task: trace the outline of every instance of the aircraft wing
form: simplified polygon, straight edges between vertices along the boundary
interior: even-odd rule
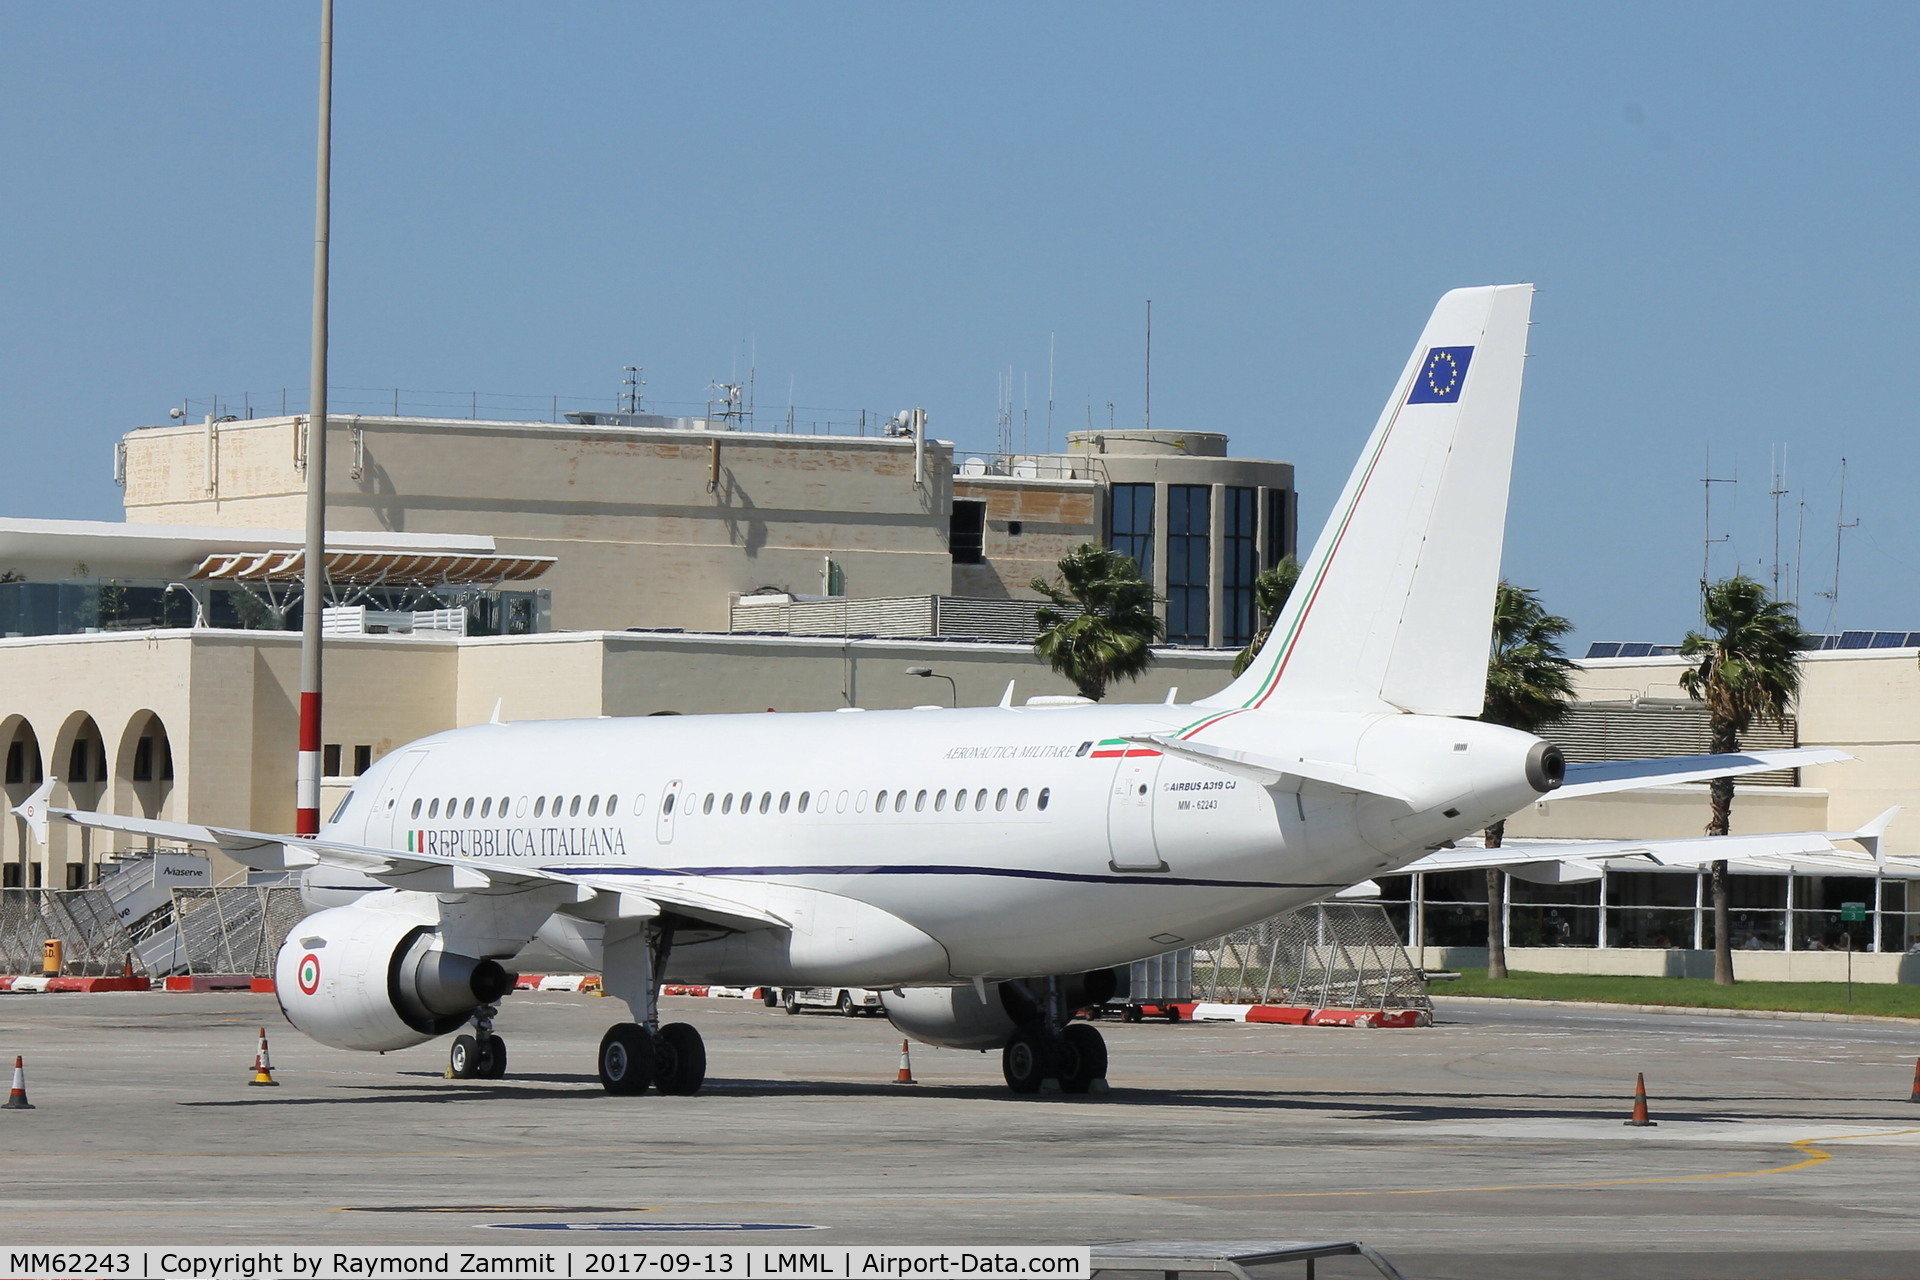
[[[1569,764],[1563,785],[1541,799],[1556,800],[1645,787],[1701,781],[1715,778],[1852,760],[1850,753],[1834,748],[1789,748],[1708,755]]]
[[[297,837],[52,807],[44,803],[50,782],[16,808],[43,842],[50,821],[216,848],[252,869],[282,871],[324,865],[354,872],[395,888],[442,894],[501,894],[562,885],[570,891],[561,909],[592,918],[642,917],[671,912],[729,932],[789,927],[789,922],[742,897],[736,900],[724,892],[724,881],[704,877],[697,887],[671,878],[649,878],[640,890],[613,877],[584,877],[527,865],[500,865],[430,853],[394,850],[329,839]]]
[[[1714,837],[1699,836],[1657,840],[1561,841],[1485,847],[1461,847],[1439,850],[1401,869],[1428,872],[1499,868],[1538,883],[1582,883],[1598,879],[1603,861],[1634,858],[1652,866],[1702,868],[1721,859],[1762,868],[1866,876],[1887,868],[1920,876],[1920,860],[1889,857],[1881,853],[1880,842],[1889,823],[1901,810],[1889,809],[1856,831],[1763,833]],[[1839,841],[1862,845],[1864,854],[1839,847]]]

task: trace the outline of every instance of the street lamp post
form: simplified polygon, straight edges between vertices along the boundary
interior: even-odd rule
[[[909,675],[924,678],[937,678],[945,680],[949,683],[951,691],[952,705],[957,708],[957,685],[952,677],[940,673],[928,667],[920,666],[905,668],[905,673]]]

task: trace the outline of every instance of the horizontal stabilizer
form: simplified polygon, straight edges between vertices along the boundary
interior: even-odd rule
[[[1840,749],[1807,747],[1748,751],[1735,753],[1572,764],[1567,767],[1565,783],[1542,800],[1554,800],[1640,788],[1709,780],[1715,778],[1848,761],[1854,757]]]
[[[1128,736],[1127,741],[1153,747],[1164,753],[1249,778],[1269,787],[1290,779],[1319,782],[1347,791],[1393,799],[1418,808],[1417,801],[1403,789],[1381,778],[1337,763],[1297,758],[1288,758],[1225,748],[1159,735]]]

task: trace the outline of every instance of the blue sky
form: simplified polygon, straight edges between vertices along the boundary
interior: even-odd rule
[[[1142,304],[1154,299],[1154,425],[1229,430],[1237,453],[1295,461],[1310,540],[1436,296],[1454,285],[1527,280],[1539,285],[1506,567],[1591,639],[1674,639],[1692,622],[1703,547],[1700,479],[1709,445],[1716,476],[1713,571],[1773,573],[1769,456],[1785,447],[1784,558],[1803,564],[1799,592],[1807,625],[1920,629],[1920,537],[1909,509],[1920,462],[1912,405],[1920,330],[1912,67],[1920,64],[1920,9],[1910,5],[895,5],[391,4],[338,0],[332,385],[337,406],[422,392],[614,397],[622,364],[644,364],[653,402],[696,405],[754,355],[762,416],[877,410],[926,405],[936,435],[990,447],[1001,377],[1030,388],[1029,438],[1043,442],[1049,334],[1056,347],[1054,430],[1142,415]],[[11,0],[0,22],[0,515],[117,518],[111,443],[190,396],[272,409],[307,377],[316,4],[72,5]],[[1840,458],[1849,459],[1842,594],[1830,603]]]

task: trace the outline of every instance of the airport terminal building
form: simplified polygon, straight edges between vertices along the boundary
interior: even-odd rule
[[[1223,433],[1163,431],[1075,432],[1061,454],[974,454],[911,433],[743,431],[737,421],[630,414],[572,414],[566,423],[346,416],[329,420],[326,805],[377,759],[421,735],[485,720],[991,703],[1073,691],[1035,659],[1032,580],[1079,543],[1104,542],[1136,558],[1162,598],[1169,639],[1152,674],[1109,695],[1120,702],[1202,697],[1227,683],[1232,659],[1254,631],[1253,576],[1298,548],[1294,477],[1289,463],[1231,457]],[[126,523],[0,519],[0,743],[9,805],[54,775],[56,804],[265,830],[291,829],[307,420],[283,416],[133,429],[114,451]],[[1733,812],[1735,831],[1850,830],[1891,805],[1920,802],[1920,635],[1844,640],[1808,656],[1798,717],[1760,745],[1840,745],[1859,760],[1743,781]],[[1597,882],[1547,884],[1511,877],[1504,927],[1518,967],[1680,972],[1711,943],[1711,915],[1698,873],[1614,863]],[[1736,930],[1749,976],[1824,974],[1839,936],[1891,963],[1920,939],[1920,898],[1898,874],[1839,878],[1735,867]],[[1618,647],[1580,663],[1578,710],[1552,734],[1576,761],[1704,751],[1705,714],[1680,691],[1677,656]],[[1541,803],[1509,822],[1509,839],[1635,839],[1699,834],[1707,817],[1704,785]],[[1380,889],[1409,944],[1432,965],[1474,963],[1488,936],[1484,877],[1478,872],[1384,878]],[[0,824],[0,864],[8,887],[89,885],[118,851],[103,836],[64,828],[41,850],[13,817]],[[1920,854],[1920,825],[1895,822],[1885,849]],[[1866,902],[1870,919],[1841,928],[1841,903]]]

